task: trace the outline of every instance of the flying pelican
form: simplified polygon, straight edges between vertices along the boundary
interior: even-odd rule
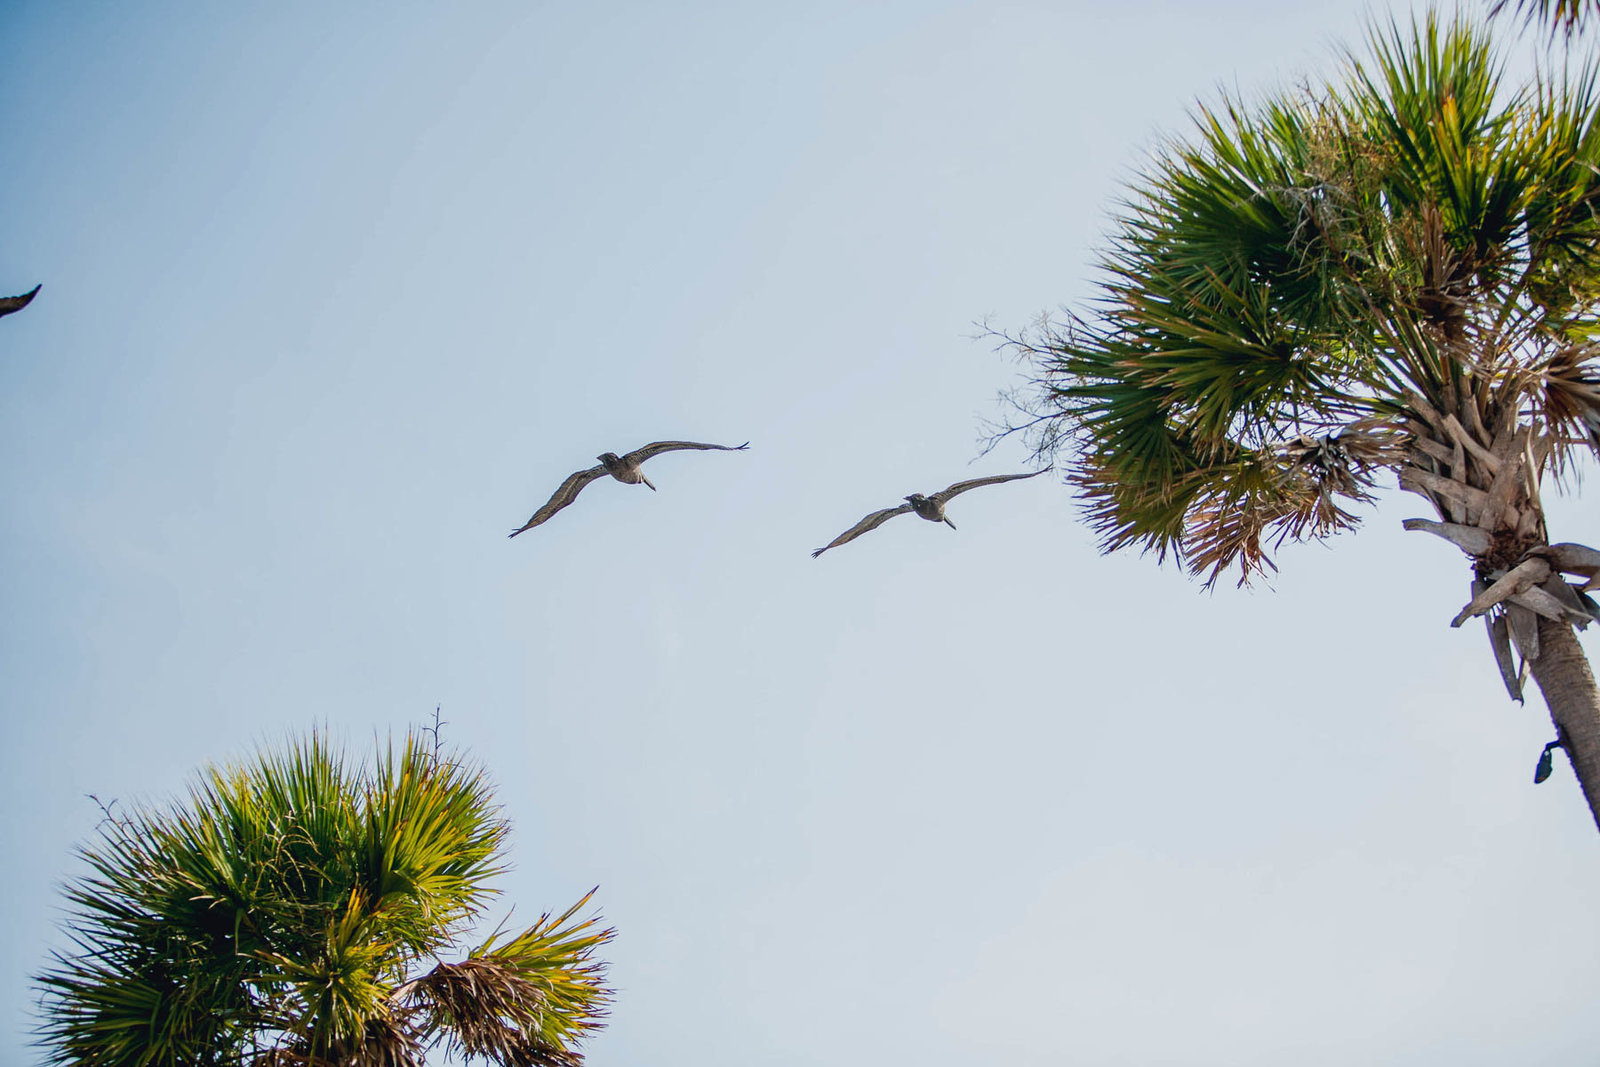
[[[812,552],[812,557],[816,558],[829,549],[842,545],[876,528],[895,516],[913,512],[925,520],[944,523],[955,529],[954,524],[945,515],[944,506],[957,495],[981,486],[1035,477],[1048,472],[1051,468],[1027,474],[1000,475],[958,482],[941,491],[929,496],[915,493],[905,497],[906,504],[871,513],[827,545]]]
[[[0,317],[20,310],[28,304],[40,290],[41,285],[37,285],[27,293],[12,297],[0,298]]]
[[[596,479],[608,474],[619,481],[628,484],[643,484],[654,491],[656,487],[644,476],[640,468],[643,462],[663,452],[679,450],[748,450],[749,442],[736,446],[730,446],[682,441],[657,441],[620,456],[609,451],[599,456],[600,465],[574,473],[565,480],[546,503],[537,510],[524,525],[508,536],[513,537],[543,523],[574,501],[583,488]]]

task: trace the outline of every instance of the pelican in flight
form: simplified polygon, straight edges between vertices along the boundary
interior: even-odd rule
[[[955,529],[954,525],[945,514],[945,505],[953,498],[964,492],[982,486],[1035,477],[1047,473],[1051,468],[1027,474],[998,475],[959,482],[929,496],[915,493],[904,498],[908,503],[871,513],[825,546],[810,553],[814,559],[826,551],[844,544],[876,528],[892,518],[907,513],[914,513],[925,520],[944,523]]]
[[[596,479],[608,474],[624,484],[643,484],[654,491],[656,487],[645,477],[640,468],[643,462],[661,453],[679,450],[748,450],[749,442],[736,446],[732,446],[682,441],[657,441],[620,456],[609,451],[599,456],[600,465],[574,473],[565,480],[546,503],[537,510],[523,526],[513,531],[509,536],[514,537],[545,522],[574,501],[583,488]]]
[[[0,298],[0,317],[20,310],[29,304],[42,286],[37,284],[33,289],[26,293],[17,296]]]

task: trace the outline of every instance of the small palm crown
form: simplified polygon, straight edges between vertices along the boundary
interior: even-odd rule
[[[503,869],[508,827],[484,772],[457,754],[437,748],[437,726],[432,743],[416,731],[368,765],[350,759],[318,736],[248,762],[206,771],[184,804],[107,812],[95,843],[80,850],[90,872],[68,886],[71,943],[38,978],[45,998],[39,1036],[51,1064],[416,1065],[436,1043],[454,1063],[471,1057],[504,1066],[582,1063],[579,1043],[602,1024],[611,995],[597,952],[614,934],[580,915],[593,894],[559,915],[544,914],[523,931],[496,929],[474,947],[466,936],[494,899],[493,877]]]

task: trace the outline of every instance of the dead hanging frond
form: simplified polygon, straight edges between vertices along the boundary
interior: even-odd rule
[[[1490,10],[1490,17],[1496,17],[1511,6],[1523,18],[1525,25],[1538,28],[1547,28],[1551,39],[1559,35],[1570,40],[1587,23],[1600,22],[1600,0],[1513,0],[1496,0]]]
[[[1238,566],[1242,586],[1257,574],[1276,569],[1269,555],[1289,540],[1323,539],[1360,524],[1354,506],[1371,502],[1377,472],[1394,466],[1404,457],[1409,436],[1388,418],[1368,417],[1320,434],[1302,434],[1269,448],[1237,451],[1226,463],[1212,463],[1175,483],[1176,493],[1164,497],[1172,546],[1190,572],[1212,586],[1228,568]]]
[[[1585,440],[1600,455],[1600,346],[1590,341],[1565,346],[1535,368],[1542,389],[1533,391],[1544,423],[1552,429],[1580,441]]]
[[[1451,626],[1459,626],[1474,615],[1483,617],[1498,670],[1511,698],[1521,704],[1531,664],[1540,657],[1539,619],[1584,629],[1591,621],[1600,621],[1600,605],[1588,592],[1600,583],[1600,550],[1574,543],[1537,546],[1514,566],[1475,578],[1471,585],[1471,598],[1452,621]],[[1407,523],[1409,529],[1427,528]]]
[[[544,1039],[545,988],[501,959],[471,958],[455,963],[441,964],[417,981],[411,991],[412,1003],[420,1011],[446,1021],[445,1041],[454,1056],[481,1057],[502,1065],[527,1065],[531,1067],[574,1067],[582,1062],[580,1053]]]
[[[574,921],[574,916],[593,898],[593,891],[559,916],[544,915],[530,928],[504,942],[496,936],[458,963],[442,963],[398,991],[396,996],[453,1055],[484,1058],[507,1067],[574,1067],[583,1060],[575,1045],[602,1024],[613,992],[603,984],[605,966],[592,954],[615,936],[615,930],[598,928],[599,916]]]
[[[1435,328],[1459,348],[1468,324],[1468,304],[1465,291],[1470,271],[1462,264],[1459,252],[1447,238],[1442,215],[1436,205],[1425,202],[1420,212],[1420,228],[1416,247],[1409,250],[1409,258],[1420,266],[1420,282],[1412,298],[1424,322]]]
[[[1205,573],[1207,585],[1215,583],[1226,568],[1236,563],[1241,567],[1241,586],[1253,572],[1275,569],[1266,551],[1269,544],[1274,551],[1289,540],[1322,539],[1360,524],[1358,515],[1348,506],[1370,502],[1374,468],[1387,465],[1400,437],[1378,420],[1364,420],[1356,425],[1319,435],[1301,434],[1276,447],[1251,456],[1223,491],[1190,512],[1184,538],[1185,556],[1193,573]]]
[[[1299,435],[1279,447],[1279,454],[1290,463],[1290,473],[1312,478],[1319,491],[1336,493],[1365,501],[1375,472],[1380,469],[1398,466],[1406,459],[1410,436],[1393,418],[1368,416],[1320,436]]]
[[[421,1033],[412,1025],[405,1012],[394,1012],[366,1019],[362,1033],[330,1049],[313,1054],[300,1042],[287,1042],[244,1057],[249,1067],[426,1067],[425,1049]]]

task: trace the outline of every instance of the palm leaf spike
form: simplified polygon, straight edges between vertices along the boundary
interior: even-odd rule
[[[1511,698],[1518,704],[1524,703],[1523,688],[1526,673],[1516,665],[1511,648],[1509,625],[1505,611],[1484,615],[1492,651],[1503,682]],[[1475,582],[1475,587],[1483,584]]]

